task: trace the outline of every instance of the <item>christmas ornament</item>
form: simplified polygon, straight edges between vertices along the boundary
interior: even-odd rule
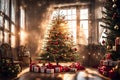
[[[112,48],[111,47],[109,44],[107,47],[108,50]]]
[[[118,18],[117,17],[117,13],[114,13],[112,19]]]
[[[107,29],[104,31],[107,32]]]
[[[111,1],[116,2],[118,0],[113,0]]]
[[[119,28],[118,24],[117,26],[116,24],[114,27],[115,30],[118,30]]]
[[[105,40],[103,40],[102,42],[103,46],[105,44]]]
[[[115,4],[114,3],[112,7],[115,8],[118,6]]]

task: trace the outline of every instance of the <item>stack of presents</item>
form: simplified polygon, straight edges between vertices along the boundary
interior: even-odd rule
[[[46,66],[44,62],[43,65],[41,65],[33,63],[30,65],[30,71],[33,72],[46,73],[54,73],[67,72],[75,72],[79,70],[85,70],[85,67],[81,66],[80,63],[76,62],[77,63],[72,63],[71,65],[67,66],[60,65],[58,64],[54,65],[51,63],[47,63]]]
[[[112,51],[116,53],[117,54],[118,54],[117,58],[119,59],[115,60],[112,58],[112,54],[113,54],[115,53],[110,54],[112,53],[110,53],[108,52],[105,56],[103,60],[100,61],[100,66],[99,64],[98,70],[101,74],[108,77],[112,79],[112,78],[116,78],[119,77],[120,79],[119,75],[120,77],[120,55],[119,57],[120,51],[120,37],[117,37],[115,41],[115,46],[112,47]]]

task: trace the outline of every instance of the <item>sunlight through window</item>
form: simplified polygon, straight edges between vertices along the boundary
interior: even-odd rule
[[[87,45],[88,43],[88,9],[80,9],[80,44],[82,44]]]

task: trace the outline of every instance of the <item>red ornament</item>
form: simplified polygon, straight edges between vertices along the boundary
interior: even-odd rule
[[[105,40],[103,40],[102,42],[103,46],[105,44]]]
[[[106,59],[111,59],[111,54],[109,52],[106,56]]]
[[[118,18],[117,17],[117,13],[114,13],[112,19]]]
[[[77,48],[73,49],[76,51],[77,51]]]

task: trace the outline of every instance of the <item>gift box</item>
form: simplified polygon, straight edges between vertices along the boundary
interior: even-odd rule
[[[54,69],[52,68],[46,68],[46,73],[54,73]]]
[[[63,66],[62,66],[58,64],[56,65],[54,65],[55,72],[62,72],[63,70]]]
[[[36,66],[36,64],[35,63],[31,63],[30,66],[30,71],[34,71],[34,66]]]
[[[33,72],[40,72],[40,67],[38,66],[34,66],[33,68]]]
[[[45,66],[48,68],[54,68],[54,65],[50,63],[49,63]]]
[[[43,73],[47,72],[46,71],[46,68],[48,67],[42,66],[40,68],[40,72]]]
[[[71,73],[72,72],[76,72],[77,70],[77,68],[70,68]]]
[[[55,67],[55,72],[61,72],[61,67]]]
[[[66,72],[70,71],[70,67],[68,66],[63,66],[63,71]]]

